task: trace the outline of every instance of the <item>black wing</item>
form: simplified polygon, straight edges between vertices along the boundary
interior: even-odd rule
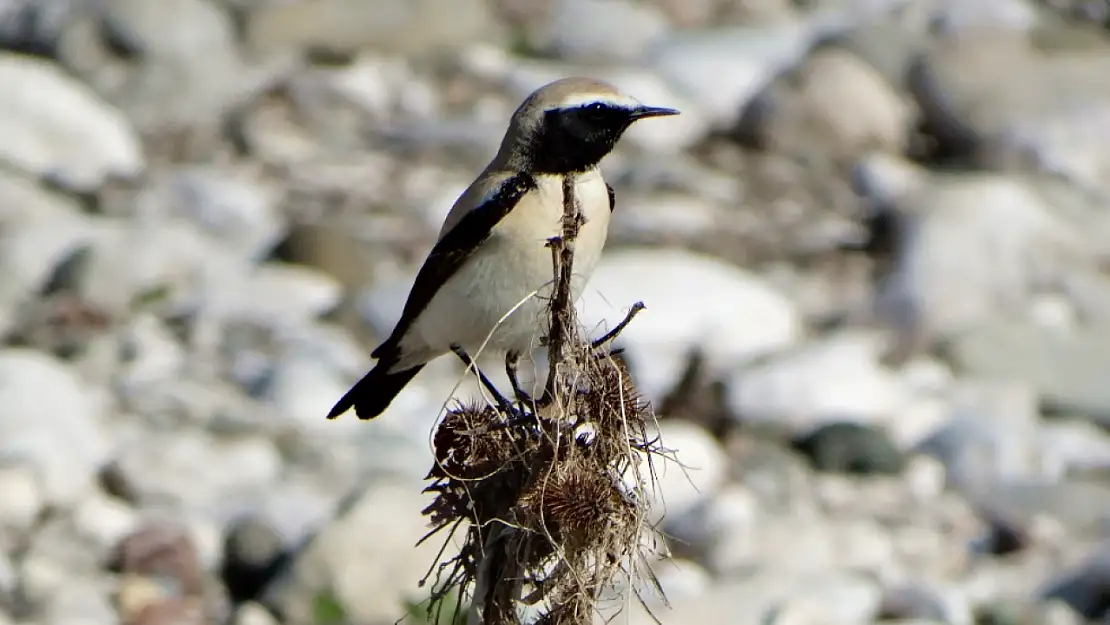
[[[458,223],[436,243],[418,273],[405,305],[400,319],[390,337],[372,352],[371,357],[381,358],[397,348],[400,341],[414,320],[426,307],[440,287],[460,268],[465,261],[489,236],[493,229],[518,203],[523,196],[536,187],[535,179],[527,173],[518,173],[504,181],[496,192],[482,204],[462,217]]]
[[[609,206],[612,213],[615,209],[615,202],[616,198],[614,190],[612,186],[606,183],[609,201]]]

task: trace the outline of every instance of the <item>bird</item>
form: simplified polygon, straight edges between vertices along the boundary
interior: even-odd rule
[[[326,419],[335,419],[353,407],[360,421],[378,417],[429,361],[453,352],[470,366],[469,355],[482,350],[506,354],[506,367],[514,381],[515,363],[547,327],[547,302],[554,282],[553,262],[548,240],[562,234],[564,181],[571,176],[582,219],[574,248],[571,296],[576,301],[598,261],[607,237],[609,221],[616,202],[613,189],[603,178],[597,165],[611,152],[625,131],[638,120],[680,114],[676,109],[645,105],[608,83],[593,78],[569,77],[546,84],[527,96],[512,115],[497,152],[482,173],[462,193],[447,214],[436,241],[416,277],[393,333],[370,353],[377,363],[335,403]]]

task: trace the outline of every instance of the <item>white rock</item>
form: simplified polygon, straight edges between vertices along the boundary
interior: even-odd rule
[[[247,602],[239,606],[236,611],[234,619],[234,625],[276,625],[278,622],[270,612],[260,605],[254,602]]]
[[[0,333],[6,332],[13,320],[10,315],[20,305],[39,292],[58,265],[91,240],[90,219],[82,214],[74,201],[60,194],[50,192],[25,179],[0,170],[0,265],[3,269],[4,280],[0,280]]]
[[[209,168],[190,168],[169,172],[159,184],[152,186],[146,193],[156,194],[157,206],[147,204],[152,210],[164,210],[167,214],[185,218],[236,254],[248,260],[257,260],[269,252],[285,232],[285,220],[278,210],[276,191],[249,175]]]
[[[878,611],[881,598],[881,591],[874,581],[858,576],[846,575],[814,580],[792,597],[788,598],[775,608],[769,622],[774,625],[861,625],[872,622]]]
[[[0,500],[0,537],[0,550],[12,549],[16,546],[7,542],[7,537],[21,536],[32,528],[45,504],[44,497],[38,476],[29,467],[18,465],[0,467],[0,493],[5,494]],[[0,583],[0,593],[4,585]]]
[[[791,424],[794,430],[806,430],[830,421],[847,419],[870,423],[880,423],[894,417],[907,402],[906,393],[898,377],[879,362],[882,344],[877,336],[861,333],[843,333],[800,347],[795,351],[775,356],[766,362],[738,370],[730,382],[727,396],[731,412],[744,422],[775,422]]]
[[[325,313],[337,306],[342,296],[342,287],[336,279],[321,271],[307,266],[278,263],[265,263],[254,272],[251,286],[242,301],[243,306],[259,312],[266,311],[270,314],[297,317],[314,317]]]
[[[626,0],[559,0],[551,10],[551,16],[546,20],[548,44],[562,59],[595,63],[601,60],[632,62],[639,60],[648,44],[668,31],[667,17],[655,6]],[[616,24],[620,24],[620,28],[612,28]]]
[[[650,490],[644,494],[651,499],[650,514],[654,520],[667,519],[680,519],[695,505],[704,498],[711,497],[727,476],[727,457],[715,439],[701,427],[686,421],[665,420],[659,423],[660,444],[674,451],[674,459],[654,457],[655,480],[653,485],[647,473],[648,467],[642,464],[641,470]],[[627,481],[633,478],[631,474],[625,477]]]
[[[140,520],[138,512],[123,501],[106,495],[98,491],[94,491],[83,499],[74,512],[73,522],[81,536],[89,539],[99,548],[101,553],[107,554],[113,548],[125,537],[138,528]]]
[[[59,361],[41,353],[23,349],[2,349],[0,353],[0,456],[24,461],[41,476],[46,501],[63,506],[73,502],[92,486],[96,472],[108,456],[109,446],[102,424],[105,407],[105,397],[89,389]]]
[[[122,114],[102,101],[88,88],[67,75],[60,67],[35,57],[6,53],[0,55],[0,81],[5,87],[0,94],[0,134],[4,139],[0,146],[0,159],[33,175],[51,177],[72,188],[83,191],[93,190],[109,175],[134,176],[144,168],[144,159],[138,138]]]
[[[1073,472],[1101,472],[1110,471],[1110,436],[1101,428],[1091,423],[1077,421],[1075,422],[1051,422],[1042,424],[1037,438],[1040,448],[1041,467],[1049,478],[1063,479]]]
[[[245,497],[265,493],[278,479],[282,472],[283,462],[281,454],[272,441],[259,437],[237,437],[217,438],[198,433],[180,432],[157,434],[139,432],[121,440],[118,461],[124,474],[134,485],[143,501],[170,501],[181,504],[185,509],[229,516],[239,512]]]
[[[597,336],[618,323],[635,302],[642,301],[646,307],[618,338],[617,345],[624,346],[638,385],[648,398],[656,401],[668,391],[681,374],[692,349],[703,350],[710,373],[719,373],[746,359],[783,349],[795,343],[802,334],[802,322],[794,304],[759,279],[742,270],[707,256],[679,250],[626,248],[608,253],[602,258],[579,303],[580,321]]]
[[[172,333],[156,316],[141,312],[133,319],[121,338],[120,343],[121,358],[124,362],[122,368],[123,384],[128,385],[144,385],[167,379],[180,373],[185,360],[184,350]]]
[[[405,599],[419,601],[427,598],[427,589],[418,588],[418,583],[435,559],[442,543],[438,536],[415,548],[416,543],[427,531],[427,519],[421,516],[421,510],[430,503],[429,497],[419,493],[419,483],[376,483],[353,505],[319,533],[286,576],[271,588],[269,598],[290,619],[300,622],[312,622],[315,597],[324,590],[330,591],[352,621],[361,622],[391,621],[397,618],[397,606]],[[449,549],[445,557],[452,556]]]
[[[779,72],[795,64],[807,53],[813,38],[810,27],[801,22],[788,22],[759,28],[722,28],[711,31],[677,34],[662,40],[648,49],[647,60],[649,66],[659,72],[669,84],[698,104],[714,126],[729,127],[734,125],[748,101],[766,87]]]
[[[51,625],[109,625],[120,622],[118,613],[110,600],[109,589],[91,581],[77,580],[66,584],[53,595],[47,605],[44,623]]]

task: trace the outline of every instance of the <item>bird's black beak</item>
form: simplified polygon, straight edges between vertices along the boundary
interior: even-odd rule
[[[632,110],[630,117],[633,122],[641,119],[657,117],[672,116],[680,114],[680,111],[670,108],[643,106]]]

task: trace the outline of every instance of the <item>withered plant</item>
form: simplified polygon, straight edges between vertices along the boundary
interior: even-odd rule
[[[575,240],[582,218],[571,180],[564,187],[563,235],[550,240],[555,285],[549,306],[550,330],[544,340],[548,353],[549,372],[542,395],[536,400],[515,389],[509,401],[485,381],[499,401],[477,404],[458,404],[449,409],[434,433],[435,464],[428,476],[436,499],[423,513],[431,518],[432,529],[424,540],[446,529],[445,547],[461,530],[462,546],[457,555],[438,563],[428,575],[433,578],[429,617],[438,622],[446,601],[455,601],[454,613],[469,599],[468,625],[518,625],[531,605],[535,624],[578,625],[591,623],[604,596],[619,600],[629,591],[641,602],[637,581],[647,580],[661,599],[664,595],[646,563],[649,552],[663,544],[646,516],[649,498],[642,495],[654,486],[653,459],[666,451],[654,435],[653,411],[638,393],[623,362],[610,349],[612,341],[644,306],[636,302],[626,318],[606,335],[591,343],[582,337],[569,291]]]

